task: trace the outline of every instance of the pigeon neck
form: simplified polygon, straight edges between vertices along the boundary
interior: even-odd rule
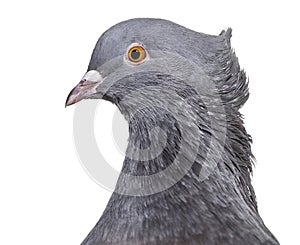
[[[178,179],[176,183],[162,190],[158,190],[150,195],[143,195],[125,194],[118,192],[123,188],[128,190],[127,179],[120,177],[117,183],[116,190],[113,194],[101,218],[91,233],[95,233],[105,241],[111,244],[123,244],[122,241],[131,241],[131,244],[139,244],[139,240],[144,242],[140,244],[153,244],[153,240],[159,239],[162,244],[182,244],[185,240],[175,240],[187,237],[200,236],[204,239],[217,237],[226,244],[232,244],[228,239],[241,239],[233,244],[243,244],[244,237],[238,237],[242,234],[268,232],[263,223],[256,209],[255,201],[251,202],[251,186],[242,183],[240,171],[234,167],[235,159],[229,150],[233,143],[226,140],[222,159],[205,180],[198,177],[205,163],[206,149],[211,149],[208,139],[210,135],[209,131],[204,131],[201,124],[197,132],[188,129],[190,142],[197,139],[200,145],[194,163],[186,172],[184,176]],[[144,111],[138,112],[129,122],[129,128],[130,134],[127,152],[122,171],[129,176],[152,176],[166,169],[172,165],[176,156],[180,153],[183,140],[183,136],[175,120],[168,115],[147,109],[147,117]],[[193,149],[184,148],[186,157],[192,153]],[[132,188],[139,189],[143,188],[146,183],[138,184]],[[186,166],[187,162],[182,160],[181,164]],[[165,175],[160,182],[164,182]],[[160,146],[164,146],[160,152]],[[170,238],[175,239],[170,242]],[[215,244],[212,239],[211,244]],[[229,126],[229,135],[231,126]]]
[[[157,173],[163,170],[171,164],[179,150],[181,141],[181,134],[175,119],[171,116],[160,111],[154,108],[147,108],[135,114],[129,122],[129,139],[122,171],[127,174],[145,176]]]
[[[204,196],[198,197],[201,201],[208,204],[214,202],[213,198],[224,201],[225,203],[231,201],[233,197],[248,208],[255,211],[257,210],[255,198],[250,178],[251,164],[251,151],[249,141],[251,140],[245,130],[239,117],[231,118],[231,123],[226,124],[226,134],[231,137],[223,141],[212,140],[212,136],[215,132],[208,126],[206,122],[198,118],[192,126],[191,120],[181,120],[179,125],[177,119],[161,108],[147,107],[131,115],[129,122],[129,140],[125,159],[123,165],[122,172],[128,176],[154,176],[171,168],[177,164],[184,167],[178,175],[176,171],[170,173],[172,175],[161,175],[161,179],[153,181],[154,178],[149,178],[145,181],[150,181],[150,185],[154,185],[157,181],[163,188],[155,188],[151,191],[146,191],[145,195],[154,194],[178,188],[174,194],[177,195],[191,197],[195,197],[200,193]],[[131,187],[126,185],[127,179],[121,177],[118,181],[117,186],[127,189]],[[135,189],[142,189],[145,183],[137,183]],[[141,196],[140,193],[132,192],[128,195]],[[171,185],[169,181],[165,186],[165,181],[170,179],[174,180]],[[238,157],[233,155],[233,150],[239,153]],[[170,197],[169,202],[175,201]],[[237,132],[236,125],[240,125]],[[184,202],[179,205],[186,205]],[[224,125],[221,121],[219,125]],[[230,140],[235,138],[240,140]],[[209,151],[214,152],[211,155]],[[217,129],[221,130],[221,126]],[[214,195],[210,194],[214,191]]]

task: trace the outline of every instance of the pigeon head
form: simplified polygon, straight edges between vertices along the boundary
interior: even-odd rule
[[[128,122],[129,126],[129,139],[122,170],[114,192],[100,220],[82,244],[261,244],[268,240],[277,245],[276,240],[264,225],[258,213],[255,195],[251,182],[252,165],[251,140],[244,127],[242,117],[239,110],[249,97],[247,80],[244,71],[240,69],[238,61],[230,46],[231,28],[216,36],[196,32],[169,21],[158,19],[132,19],[113,26],[102,35],[95,46],[87,72],[79,83],[70,93],[66,102],[66,107],[85,99],[102,99],[110,101],[118,107]]]
[[[244,74],[240,73],[237,61],[233,58],[229,40],[231,35],[230,28],[227,32],[223,32],[218,36],[213,36],[195,32],[169,21],[158,19],[134,19],[117,24],[104,33],[100,38],[95,47],[87,72],[80,82],[72,91],[68,97],[65,105],[71,105],[83,99],[103,98],[111,101],[117,104],[123,98],[134,90],[151,86],[159,87],[168,86],[177,86],[168,81],[167,86],[163,77],[176,77],[176,80],[186,80],[182,84],[187,83],[186,79],[194,74],[196,69],[197,77],[208,78],[218,83],[223,93],[227,93],[227,99],[232,101],[236,106],[240,107],[248,97],[247,86],[242,86],[238,83],[245,79]],[[229,80],[225,85],[220,82],[225,79]],[[199,80],[197,87],[201,86]],[[231,92],[235,92],[235,96],[232,95]],[[234,75],[234,79],[230,78]]]

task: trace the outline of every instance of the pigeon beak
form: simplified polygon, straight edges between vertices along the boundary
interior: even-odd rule
[[[103,79],[101,75],[98,71],[94,70],[89,70],[84,76],[79,83],[79,84],[74,87],[69,94],[66,101],[65,106],[66,107],[70,105],[74,104],[84,99],[88,98],[92,95],[96,93],[96,88],[101,82],[102,84]]]

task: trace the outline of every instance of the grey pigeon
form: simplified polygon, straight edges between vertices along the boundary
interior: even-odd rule
[[[239,111],[249,97],[248,82],[244,71],[240,69],[237,57],[230,47],[231,29],[222,32],[216,36],[196,32],[167,20],[142,18],[124,21],[112,27],[101,36],[96,45],[86,74],[78,85],[72,90],[67,99],[66,106],[76,103],[84,99],[102,99],[110,101],[116,105],[129,123],[129,139],[122,170],[115,189],[100,219],[81,245],[116,244],[150,245],[155,244],[199,244],[203,245],[224,244],[241,245],[280,244],[265,225],[258,212],[255,194],[251,182],[251,177],[254,157],[251,152],[251,137],[244,128],[242,116]]]

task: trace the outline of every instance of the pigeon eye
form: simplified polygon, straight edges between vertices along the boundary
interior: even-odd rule
[[[128,52],[128,57],[131,62],[138,63],[145,59],[146,55],[146,53],[145,49],[141,46],[135,46],[131,48],[130,48]]]

